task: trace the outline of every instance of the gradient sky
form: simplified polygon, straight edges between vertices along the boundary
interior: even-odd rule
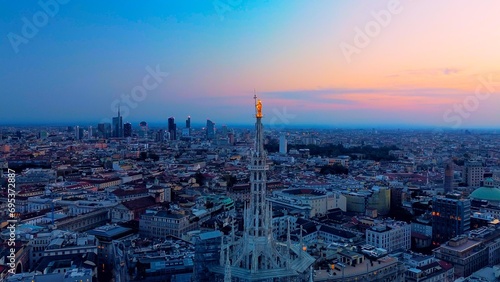
[[[452,127],[498,127],[500,116],[500,75],[500,2],[486,0],[400,1],[398,11],[378,31],[374,30],[368,42],[347,60],[340,46],[346,44],[355,47],[356,28],[363,30],[373,23],[376,12],[388,10],[391,1],[346,0],[342,1],[209,0],[195,1],[66,1],[33,36],[17,46],[17,53],[11,43],[13,35],[23,36],[24,17],[33,24],[33,17],[43,11],[37,1],[1,1],[0,18],[0,81],[1,85],[0,124],[25,123],[29,122],[74,124],[86,122],[97,123],[116,114],[112,111],[122,95],[129,95],[134,87],[142,85],[148,66],[170,74],[133,108],[124,104],[125,121],[167,122],[168,117],[175,116],[180,127],[186,116],[191,115],[193,123],[203,123],[208,117],[218,124],[249,124],[253,122],[253,89],[263,101],[265,120],[271,126],[302,124],[337,126],[369,126],[402,125]],[[469,103],[461,114],[454,107]],[[474,98],[476,89],[480,91],[482,99]],[[488,87],[480,82],[490,80]]]

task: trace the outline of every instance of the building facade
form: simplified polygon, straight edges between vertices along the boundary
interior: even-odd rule
[[[190,231],[196,230],[198,227],[198,222],[191,222],[189,215],[174,213],[170,213],[166,211],[156,211],[158,212],[147,213],[141,216],[139,223],[139,233],[144,236],[152,238],[164,238],[169,235],[181,238],[182,235]]]
[[[432,214],[432,237],[433,245],[437,246],[456,236],[463,234],[470,229],[471,203],[469,199],[465,199],[458,193],[449,193],[445,196],[434,196],[432,205],[433,209]]]
[[[269,199],[274,205],[286,208],[291,211],[296,211],[302,214],[307,218],[326,214],[328,210],[339,208],[343,211],[346,211],[346,197],[339,192],[331,192],[318,189],[308,189],[306,188],[302,189],[299,188],[295,189],[290,189],[279,191],[274,191],[273,196]]]
[[[465,163],[464,171],[463,178],[464,176],[463,182],[464,182],[470,187],[480,187],[481,183],[484,179],[484,168],[481,162],[479,161],[470,161]]]
[[[125,123],[124,126],[124,137],[131,137],[132,135],[132,124],[130,123]]]
[[[435,257],[453,264],[455,271],[455,278],[469,276],[474,272],[489,264],[488,263],[489,257],[488,249],[480,240],[470,239],[465,235],[461,235],[451,239],[445,244],[443,244],[438,248],[433,251]]]
[[[282,154],[287,154],[288,150],[287,149],[287,140],[285,132],[280,135],[279,144],[279,153]]]
[[[112,118],[112,122],[113,126],[112,131],[112,136],[115,137],[123,137],[123,120],[119,110],[118,111],[118,116]]]
[[[168,131],[170,136],[170,140],[177,140],[177,136],[176,132],[177,130],[174,117],[170,117],[168,120]]]
[[[215,123],[210,120],[207,120],[206,127],[206,138],[207,140],[211,140],[215,139]]]
[[[366,230],[366,243],[373,246],[384,249],[390,252],[398,250],[409,250],[411,247],[411,225],[404,222],[394,221],[386,221],[377,224]]]

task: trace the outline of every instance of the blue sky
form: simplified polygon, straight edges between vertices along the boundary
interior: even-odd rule
[[[294,117],[281,122],[322,125],[380,125],[401,124],[451,127],[460,122],[460,126],[493,126],[497,99],[497,92],[461,118],[455,111],[453,105],[463,103],[476,87],[478,75],[498,74],[493,51],[499,44],[494,40],[488,40],[490,48],[481,43],[485,35],[494,38],[496,31],[479,23],[494,17],[482,0],[474,4],[458,1],[455,9],[427,2],[401,1],[401,12],[392,15],[389,23],[349,62],[338,45],[344,41],[352,45],[356,27],[364,28],[373,18],[373,13],[388,9],[389,1],[296,1],[248,1],[244,0],[192,1],[82,1],[70,0],[63,4],[57,2],[57,11],[38,27],[31,39],[22,35],[26,18],[32,25],[37,19],[43,21],[44,8],[35,1],[3,1],[0,11],[0,60],[0,76],[2,104],[0,108],[0,123],[96,123],[113,116],[118,100],[126,114],[125,121],[165,122],[172,115],[182,122],[190,114],[194,122],[202,123],[208,118],[219,124],[244,124],[252,122],[252,99],[254,88],[263,101],[265,118],[276,121],[284,110]],[[142,86],[151,74],[147,69],[159,69],[169,75],[164,77],[142,97],[127,104],[122,98]],[[464,30],[460,18],[462,8],[467,9],[470,21],[478,21],[473,28]],[[466,45],[459,34],[477,43],[478,47]],[[12,43],[13,36],[23,36],[25,41],[17,45]],[[433,45],[441,36],[451,41]],[[451,109],[448,120],[443,116]],[[431,26],[442,26],[442,30]]]

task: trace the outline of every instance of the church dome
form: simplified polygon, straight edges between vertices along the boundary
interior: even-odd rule
[[[491,187],[480,187],[473,191],[469,196],[473,199],[500,202],[500,189]]]

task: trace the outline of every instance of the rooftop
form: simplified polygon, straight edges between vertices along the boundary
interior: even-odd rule
[[[222,236],[222,232],[218,231],[213,231],[209,232],[201,233],[199,236],[201,240],[207,240],[216,238],[220,238]]]
[[[101,238],[106,238],[115,239],[123,235],[130,233],[132,229],[119,226],[111,225],[105,225],[107,226],[102,226],[94,229],[87,232],[88,234],[97,236]]]
[[[300,196],[323,196],[327,193],[324,191],[323,191],[315,189],[289,189],[287,190],[283,190],[282,192],[286,194],[288,194]]]
[[[332,281],[330,280],[336,278],[340,280],[343,274],[345,278],[364,275],[368,272],[372,273],[376,275],[382,269],[388,266],[398,263],[398,259],[393,257],[384,257],[373,262],[372,266],[368,260],[364,262],[355,266],[348,265],[343,268],[340,266],[336,266],[334,271],[335,275],[330,276],[326,270],[316,270],[314,281]],[[378,277],[372,277],[376,279]],[[374,281],[379,281],[377,280],[371,280]]]
[[[456,244],[453,240],[458,238],[453,238],[446,244],[440,245],[442,246],[437,249],[437,251],[441,248],[443,248],[459,252],[462,252],[480,245],[482,243],[479,241],[467,239],[466,239],[462,242],[458,244]]]

